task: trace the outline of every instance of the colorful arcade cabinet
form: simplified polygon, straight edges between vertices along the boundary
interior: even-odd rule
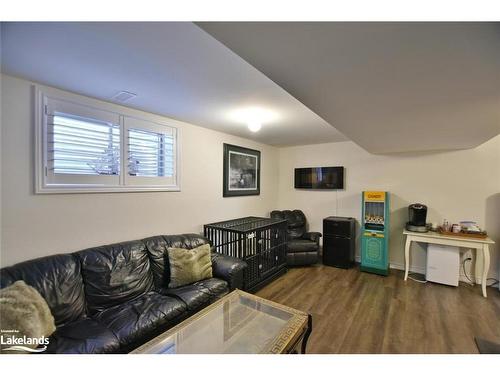
[[[361,270],[382,275],[388,275],[389,271],[389,255],[388,251],[389,229],[389,193],[377,191],[364,191],[362,197],[362,236],[361,243]]]

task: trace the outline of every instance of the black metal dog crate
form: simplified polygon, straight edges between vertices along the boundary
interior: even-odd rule
[[[251,291],[256,290],[280,275],[286,272],[286,254],[287,224],[286,220],[256,217],[245,217],[242,218],[204,225],[204,234],[212,243],[216,252],[242,259],[248,264],[245,274],[244,290]]]

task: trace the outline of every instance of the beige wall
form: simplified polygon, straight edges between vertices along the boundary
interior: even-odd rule
[[[159,234],[171,234],[193,232],[201,232],[204,223],[248,215],[267,215],[277,204],[276,176],[278,165],[278,149],[269,146],[184,123],[178,123],[182,133],[181,192],[69,194],[34,195],[32,112],[31,82],[3,75],[2,86],[2,186],[1,265],[5,266],[27,259],[62,252],[69,252],[87,247]],[[262,163],[260,196],[222,198],[222,175],[223,143],[235,144],[260,150]],[[148,117],[152,115],[122,107],[124,112]]]
[[[322,232],[322,218],[332,215],[348,216],[360,219],[361,209],[361,191],[366,190],[385,190],[391,193],[391,214],[390,259],[393,266],[400,267],[404,264],[404,241],[402,231],[407,218],[407,205],[418,201],[429,206],[428,221],[441,223],[445,217],[452,223],[467,219],[476,221],[487,230],[492,238],[496,240],[496,253],[498,253],[500,238],[500,135],[474,149],[449,152],[441,152],[414,154],[372,155],[352,142],[344,142],[286,148],[280,150],[279,201],[280,208],[298,208],[303,210],[310,222],[310,229]],[[293,188],[293,177],[294,167],[345,166],[346,176],[345,190],[339,191],[318,191],[298,190]],[[414,244],[412,262],[415,270],[422,270],[425,266],[425,250]],[[489,276],[498,278],[499,261],[494,252]],[[359,256],[359,243],[357,252]]]
[[[2,217],[3,213],[2,206],[2,198],[1,200],[2,194],[2,172],[1,174],[2,166],[2,151],[1,153],[2,146],[1,148],[2,142],[2,135],[3,131],[2,130],[3,126],[2,115],[1,117],[3,107],[2,100],[2,87],[3,77],[0,73],[0,256],[2,253]],[[0,44],[0,57],[1,55],[1,42]],[[0,265],[1,263],[1,255],[0,257]],[[1,39],[1,34],[0,37]]]
[[[201,232],[203,223],[249,215],[267,215],[274,208],[300,208],[306,213],[312,230],[321,230],[322,218],[332,215],[360,217],[361,190],[386,190],[391,192],[391,220],[390,259],[394,266],[401,267],[404,259],[402,229],[407,219],[407,206],[415,201],[429,205],[428,221],[441,222],[445,218],[454,222],[465,219],[475,220],[485,227],[496,241],[500,243],[500,135],[473,150],[418,154],[372,155],[352,142],[346,142],[294,147],[279,149],[181,122],[182,144],[181,192],[69,194],[37,195],[33,194],[33,151],[31,82],[4,75],[2,79],[1,186],[1,205],[2,209],[0,262],[2,266],[44,255],[77,250],[87,247],[163,233],[168,234],[192,232]],[[222,198],[222,143],[231,143],[260,150],[262,154],[261,196]],[[293,189],[293,171],[295,167],[341,165],[346,166],[346,185],[343,191],[306,191]],[[419,246],[415,246],[412,261],[415,270],[421,271],[425,265],[425,251]],[[497,277],[498,261],[493,253],[490,277]],[[154,115],[121,107],[122,111],[154,119]]]

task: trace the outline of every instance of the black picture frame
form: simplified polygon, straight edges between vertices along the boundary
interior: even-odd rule
[[[260,195],[260,181],[261,155],[260,151],[224,143],[223,148],[223,197],[245,196],[254,195]],[[239,173],[240,180],[234,177]]]

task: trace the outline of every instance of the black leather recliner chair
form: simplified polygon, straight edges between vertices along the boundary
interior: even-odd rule
[[[243,260],[212,252],[212,263],[213,277],[177,288],[168,288],[170,270],[167,248],[172,247],[191,249],[210,242],[207,238],[196,234],[158,236],[91,248],[73,253],[54,255],[31,260],[0,269],[0,288],[4,288],[17,280],[23,280],[37,290],[47,302],[54,317],[57,329],[50,338],[46,353],[93,353],[127,353],[207,306],[230,291],[243,286],[243,273],[247,265]]]
[[[301,210],[286,210],[280,211],[276,210],[271,212],[271,218],[284,219],[288,220],[287,262],[287,266],[298,266],[314,264],[318,262],[319,256],[319,240],[322,234],[318,232],[306,232],[306,218]]]

